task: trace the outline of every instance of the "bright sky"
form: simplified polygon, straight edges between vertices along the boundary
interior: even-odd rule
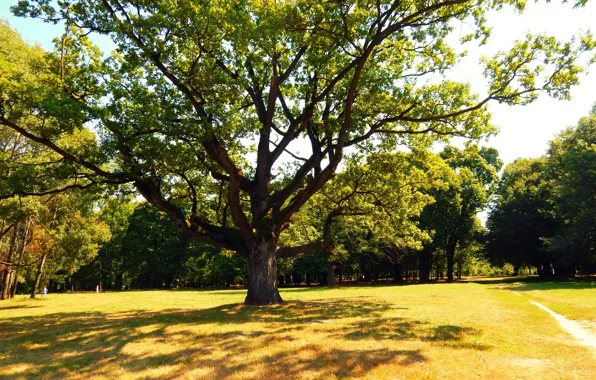
[[[519,157],[536,157],[542,155],[547,149],[548,141],[564,128],[575,124],[580,117],[587,115],[596,100],[596,65],[581,78],[581,85],[572,88],[572,101],[557,101],[544,95],[531,105],[514,107],[491,104],[490,109],[493,114],[493,123],[500,127],[501,133],[491,139],[485,144],[497,148],[504,162],[508,163]],[[507,50],[514,40],[523,38],[527,32],[538,33],[547,33],[565,41],[581,30],[586,31],[596,24],[596,1],[589,2],[585,8],[574,10],[570,4],[563,4],[555,0],[550,3],[543,0],[529,4],[526,11],[520,15],[509,9],[491,13],[487,19],[494,30],[488,44],[480,49],[469,43],[469,55],[453,73],[450,79],[470,81],[475,91],[485,95],[484,82],[478,60],[482,54],[490,55],[499,50]],[[8,19],[11,25],[18,30],[25,39],[31,43],[38,43],[48,50],[52,47],[52,39],[63,31],[60,26],[45,24],[39,20],[21,19],[12,16],[9,9],[18,0],[2,0],[0,6],[0,18]],[[105,47],[110,45],[104,40],[98,40],[99,44]],[[462,34],[466,33],[466,26],[462,24]]]

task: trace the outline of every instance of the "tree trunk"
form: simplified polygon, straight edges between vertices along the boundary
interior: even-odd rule
[[[401,267],[399,264],[395,263],[393,263],[393,282],[396,283],[401,283],[402,281],[402,272]]]
[[[15,297],[18,285],[18,272],[15,272],[14,276],[14,280],[13,285],[10,292],[10,298],[14,298]]]
[[[419,253],[419,282],[425,283],[430,281],[430,276],[432,261],[432,255],[433,253],[431,249],[426,247]]]
[[[514,264],[514,271],[513,276],[517,276],[519,275],[519,271],[521,266],[520,264],[516,264],[515,266]]]
[[[30,298],[35,298],[39,285],[40,282],[43,269],[48,253],[44,253],[39,263],[38,268],[36,275],[34,284]]]
[[[5,275],[4,279],[2,280],[4,281],[0,297],[0,300],[10,299],[10,285],[12,282],[13,277],[12,275],[13,273],[10,269]]]
[[[457,246],[457,240],[453,241],[448,243],[450,244],[447,244],[447,248],[445,253],[447,254],[447,281],[449,282],[453,282],[453,270],[455,262],[455,249]]]
[[[332,287],[336,286],[335,270],[335,266],[333,262],[330,259],[329,254],[327,257],[327,285],[328,287]]]
[[[457,278],[461,280],[463,271],[463,259],[459,259],[461,260],[458,260],[457,274]]]
[[[249,251],[247,263],[248,283],[248,292],[245,301],[245,305],[261,305],[278,304],[283,302],[276,285],[277,275],[276,246],[276,241],[273,239],[268,240],[264,239],[260,239],[260,244],[258,243]]]
[[[29,233],[30,228],[31,220],[32,219],[28,218],[22,233],[20,244],[18,248],[18,254],[16,262],[17,262],[17,266],[14,273],[14,282],[11,290],[10,299],[15,297],[18,285],[18,277],[20,266],[23,262],[25,249],[27,245],[27,241]]]
[[[0,300],[4,300],[9,298],[11,281],[12,276],[12,265],[7,265],[4,271],[4,279],[2,288],[2,292],[0,294]],[[19,225],[18,223],[13,227],[14,229],[13,234],[12,234],[8,252],[7,258],[6,262],[11,263],[13,257],[12,257],[16,247],[17,234],[18,234]]]

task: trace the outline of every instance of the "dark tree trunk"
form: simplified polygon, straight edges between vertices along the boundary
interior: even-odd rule
[[[336,286],[335,270],[335,266],[333,262],[330,260],[330,256],[328,253],[327,258],[327,286],[332,287]]]
[[[515,266],[514,264],[514,271],[513,276],[518,276],[519,274],[520,266],[521,268],[520,264],[516,264]]]
[[[45,253],[42,257],[39,263],[36,275],[34,284],[30,298],[35,298],[40,282],[43,269],[48,253]]]
[[[402,272],[401,267],[399,264],[395,263],[393,265],[393,282],[398,283],[402,282]]]
[[[431,248],[426,247],[419,253],[419,282],[425,283],[430,281],[430,275],[432,263],[432,257],[433,253]]]
[[[457,244],[456,240],[455,242],[450,242],[447,247],[446,253],[447,259],[447,281],[449,282],[453,282],[454,278],[454,270],[455,252]]]
[[[276,243],[275,239],[259,239],[261,244],[256,244],[248,253],[247,267],[248,277],[248,292],[245,301],[245,305],[261,305],[278,304],[283,302],[276,285],[277,276]]]
[[[318,276],[318,281],[319,285],[323,286],[327,286],[327,282],[328,278],[327,277],[328,273],[326,272],[320,272]]]
[[[122,272],[120,272],[116,278],[116,285],[115,283],[116,290],[123,290],[124,282],[124,273]],[[100,287],[102,286],[101,284]]]
[[[458,259],[457,274],[457,278],[461,280],[463,271],[463,261],[461,258],[459,261]]]
[[[4,271],[2,291],[0,294],[0,299],[3,300],[8,299],[10,295],[10,288],[12,276],[12,265],[8,265]],[[7,258],[6,262],[11,263],[16,246],[18,230],[19,224],[18,226],[18,222],[13,228],[14,228],[13,234],[12,234],[9,247]]]
[[[99,263],[99,290],[101,293],[104,289],[103,288],[103,266],[102,264],[103,258],[100,258]]]
[[[448,254],[447,261],[447,281],[449,282],[453,282],[454,280],[454,262],[453,258],[449,255]]]

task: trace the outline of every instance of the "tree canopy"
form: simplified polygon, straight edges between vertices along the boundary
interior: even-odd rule
[[[596,204],[596,115],[593,109],[589,116],[580,119],[578,125],[566,129],[553,140],[545,156],[537,159],[520,159],[507,166],[503,174],[497,198],[488,220],[488,227],[490,231],[488,249],[493,258],[511,262],[517,267],[523,264],[536,266],[540,274],[561,276],[574,275],[578,272],[591,273],[596,267],[596,241],[594,233],[594,223]]]

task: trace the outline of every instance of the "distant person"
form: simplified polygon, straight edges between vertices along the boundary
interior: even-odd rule
[[[98,284],[96,287],[96,293],[99,293],[100,286]]]
[[[48,292],[48,291],[47,287],[44,286],[42,293],[42,297],[45,296],[47,296]]]

